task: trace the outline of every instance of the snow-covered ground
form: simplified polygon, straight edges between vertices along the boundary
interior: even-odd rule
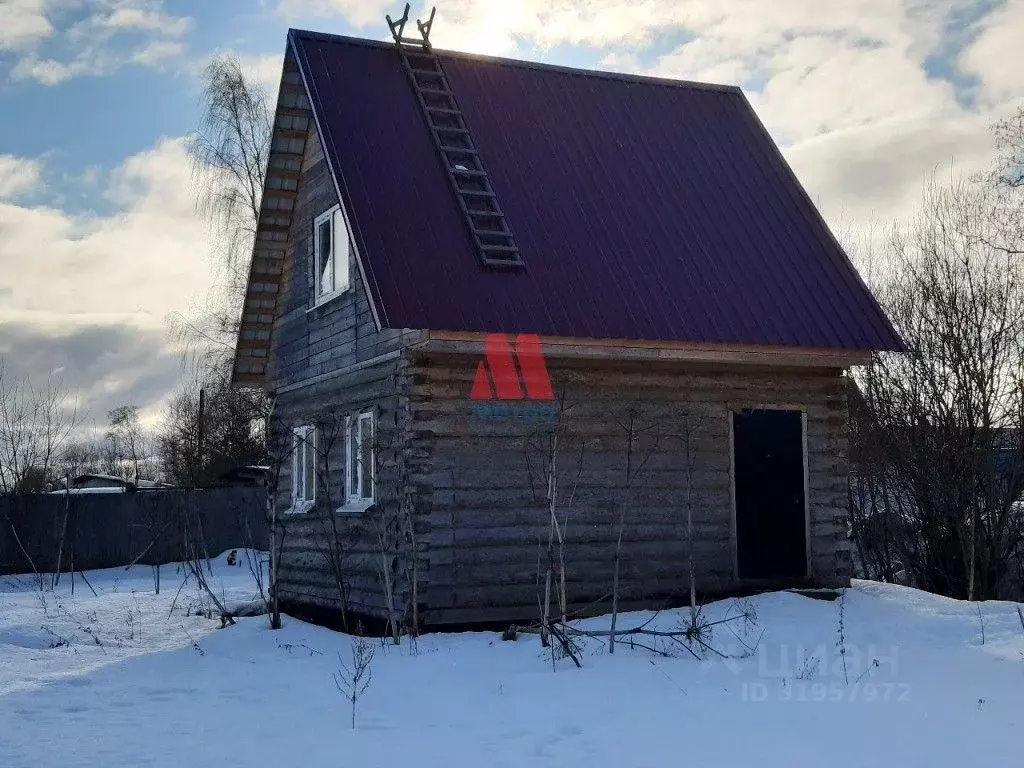
[[[555,670],[535,635],[504,643],[496,633],[434,634],[420,639],[417,650],[376,646],[370,687],[358,705],[356,730],[331,675],[350,657],[352,638],[291,619],[281,631],[269,631],[265,617],[242,619],[233,628],[204,617],[205,600],[190,583],[177,594],[182,575],[165,566],[162,593],[155,596],[149,568],[96,571],[87,575],[98,597],[78,578],[73,596],[66,574],[55,591],[38,592],[27,578],[0,578],[0,768],[268,766],[571,766],[922,766],[1021,765],[1024,758],[1024,634],[1014,604],[989,602],[978,606],[899,587],[858,581],[842,602],[846,671],[838,649],[840,604],[782,592],[709,606],[711,619],[753,608],[757,624],[739,620],[717,627],[712,644],[729,658],[707,653],[703,663],[684,651],[669,659],[622,643],[611,657],[600,641],[589,640],[582,652],[582,670],[563,658]],[[255,590],[246,564],[230,568],[220,557],[210,583],[232,605],[253,599]],[[648,627],[677,628],[682,621],[680,612],[662,612]],[[638,626],[649,614],[621,616],[619,627]],[[601,619],[586,622],[593,629],[608,625]]]

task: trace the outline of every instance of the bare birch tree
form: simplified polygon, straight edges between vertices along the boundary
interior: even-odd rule
[[[680,408],[674,420],[678,431],[680,452],[684,465],[684,473],[685,487],[683,500],[686,522],[686,535],[688,554],[688,569],[690,620],[689,626],[697,629],[700,625],[700,621],[696,590],[696,571],[694,523],[695,500],[694,495],[695,472],[699,455],[699,443],[705,423],[705,416],[690,404]],[[682,398],[685,403],[688,399],[684,392]]]
[[[573,435],[571,427],[572,405],[564,391],[556,403],[553,421],[544,424],[526,439],[525,456],[533,497],[542,505],[547,527],[547,541],[539,553],[538,572],[538,601],[541,614],[540,633],[542,644],[551,648],[553,666],[556,646],[578,666],[580,662],[572,642],[565,632],[569,610],[568,578],[566,559],[567,532],[584,468],[586,441]],[[557,608],[558,620],[552,618],[553,608]],[[571,463],[564,473],[563,466],[567,459]],[[557,601],[557,606],[552,605],[552,597]]]
[[[188,348],[187,360],[195,379],[175,398],[160,442],[164,461],[175,467],[177,480],[189,473],[199,477],[252,461],[250,436],[259,432],[249,426],[266,418],[269,408],[262,390],[232,387],[231,376],[236,341],[244,303],[245,286],[258,220],[272,133],[272,108],[261,85],[246,75],[237,57],[220,55],[213,58],[203,72],[202,111],[197,128],[189,138],[187,148],[190,155],[196,192],[196,208],[208,225],[213,241],[215,278],[205,305],[171,317],[171,336]],[[205,393],[207,407],[201,420],[197,413],[199,392]],[[203,441],[196,440],[196,425],[202,426]],[[208,446],[212,451],[200,456],[197,449]]]
[[[269,465],[267,480],[266,515],[268,526],[269,548],[267,603],[271,629],[278,629],[282,628],[279,587],[281,559],[288,532],[287,522],[279,508],[279,494],[281,487],[281,478],[286,462],[291,462],[294,451],[294,445],[290,431],[273,418],[275,402],[270,399],[268,417],[268,436],[267,440]]]
[[[415,611],[414,598],[408,597],[402,606],[402,595],[408,593],[416,578],[415,564],[418,554],[414,548],[415,540],[409,541],[406,535],[410,525],[412,512],[404,486],[404,452],[396,412],[390,424],[380,424],[378,410],[375,414],[372,436],[362,436],[363,441],[360,446],[348,445],[346,454],[351,462],[356,456],[363,465],[372,467],[373,501],[363,515],[365,529],[376,551],[377,569],[384,595],[388,630],[394,645],[399,644],[404,630],[415,636],[413,624],[418,618],[410,616],[410,610]],[[353,463],[350,473],[358,471]]]
[[[1024,106],[1020,106],[1010,116],[999,121],[993,127],[993,135],[996,152],[991,175],[988,181],[995,186],[1010,189],[1024,190]]]
[[[992,130],[995,148],[995,154],[989,174],[981,178],[977,185],[984,189],[989,200],[988,216],[992,223],[983,240],[985,245],[1011,255],[1024,256],[1024,106],[1019,106],[1012,115],[996,123]]]
[[[272,132],[272,108],[262,87],[246,75],[237,57],[219,54],[210,61],[203,73],[202,112],[198,127],[189,138],[188,145],[197,192],[196,208],[207,222],[215,239],[218,271],[221,277],[212,296],[207,316],[192,320],[178,317],[178,327],[184,336],[229,352],[233,349],[252,247],[259,215]]]
[[[29,568],[35,573],[41,591],[44,585],[43,578],[22,537],[20,519],[28,512],[24,505],[25,495],[44,490],[53,468],[78,424],[77,404],[67,393],[58,379],[49,376],[44,384],[37,385],[28,377],[17,377],[7,372],[3,361],[0,357],[0,498],[6,497],[9,503],[0,506],[0,523],[7,526],[17,547]]]
[[[364,445],[363,451],[372,450],[373,481],[373,503],[367,511],[369,530],[375,541],[379,558],[378,571],[384,588],[389,623],[394,643],[402,632],[410,637],[414,645],[420,629],[419,600],[419,566],[420,556],[416,526],[415,500],[410,480],[409,447],[405,441],[406,435],[402,428],[400,412],[394,409],[385,423],[376,423],[369,445]],[[404,605],[398,609],[404,594]]]
[[[86,438],[69,438],[59,456],[57,463],[57,476],[65,480],[72,479],[83,474],[100,472],[102,464],[102,450],[98,440]]]
[[[6,495],[42,490],[47,479],[78,424],[77,402],[69,395],[59,380],[49,376],[41,386],[28,377],[18,377],[8,373],[0,357],[0,492]]]
[[[215,590],[207,577],[212,572],[209,565],[210,554],[208,550],[205,533],[204,516],[196,501],[195,493],[188,491],[176,493],[176,503],[180,529],[182,534],[182,560],[184,564],[187,578],[192,578],[197,586],[204,592],[217,612],[223,626],[236,624],[232,612]]]
[[[616,524],[616,534],[613,563],[612,605],[609,641],[609,653],[614,655],[619,604],[623,538],[629,513],[631,508],[635,483],[643,474],[649,460],[656,450],[660,439],[657,423],[645,417],[644,408],[640,405],[632,405],[614,419],[625,441],[623,474],[618,489]]]
[[[145,457],[145,436],[139,420],[139,407],[132,405],[124,405],[109,411],[106,438],[112,446],[114,455],[120,460],[127,463],[127,467],[119,467],[122,471],[114,473],[120,475],[129,474],[127,478],[137,483],[140,479],[140,463]],[[123,471],[129,468],[130,472]]]
[[[350,517],[340,522],[338,508],[344,505],[344,486],[335,493],[336,485],[332,480],[331,460],[335,459],[338,472],[343,475],[343,453],[347,448],[344,443],[347,415],[332,409],[321,412],[315,420],[316,434],[316,459],[317,487],[315,515],[321,525],[321,532],[317,539],[318,546],[335,583],[343,630],[349,632],[349,556],[353,541],[358,535],[358,521]]]

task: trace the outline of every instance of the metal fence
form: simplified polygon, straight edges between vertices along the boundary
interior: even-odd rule
[[[112,567],[133,563],[159,564],[181,560],[185,550],[184,531],[189,529],[191,545],[201,547],[210,557],[239,546],[268,549],[268,529],[266,521],[266,490],[262,488],[235,487],[198,490],[164,489],[114,493],[29,495],[0,499],[0,574],[81,570]]]

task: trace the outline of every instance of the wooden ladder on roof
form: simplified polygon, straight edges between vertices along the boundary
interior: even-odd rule
[[[388,14],[386,20],[447,174],[452,189],[474,241],[483,265],[488,267],[515,268],[524,266],[518,247],[497,200],[488,175],[442,67],[441,61],[432,48],[429,38],[436,11],[432,9],[427,22],[415,21],[421,37],[405,37],[404,32],[409,18],[410,6],[407,2],[402,18],[394,22]]]

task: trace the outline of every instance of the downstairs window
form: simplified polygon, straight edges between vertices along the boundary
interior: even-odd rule
[[[346,447],[347,457],[346,476],[347,498],[349,506],[367,506],[373,503],[374,493],[374,412],[364,412],[355,417],[349,417],[346,422]]]
[[[306,512],[314,505],[315,499],[316,473],[316,432],[313,426],[301,426],[293,429],[292,498],[292,512]]]

